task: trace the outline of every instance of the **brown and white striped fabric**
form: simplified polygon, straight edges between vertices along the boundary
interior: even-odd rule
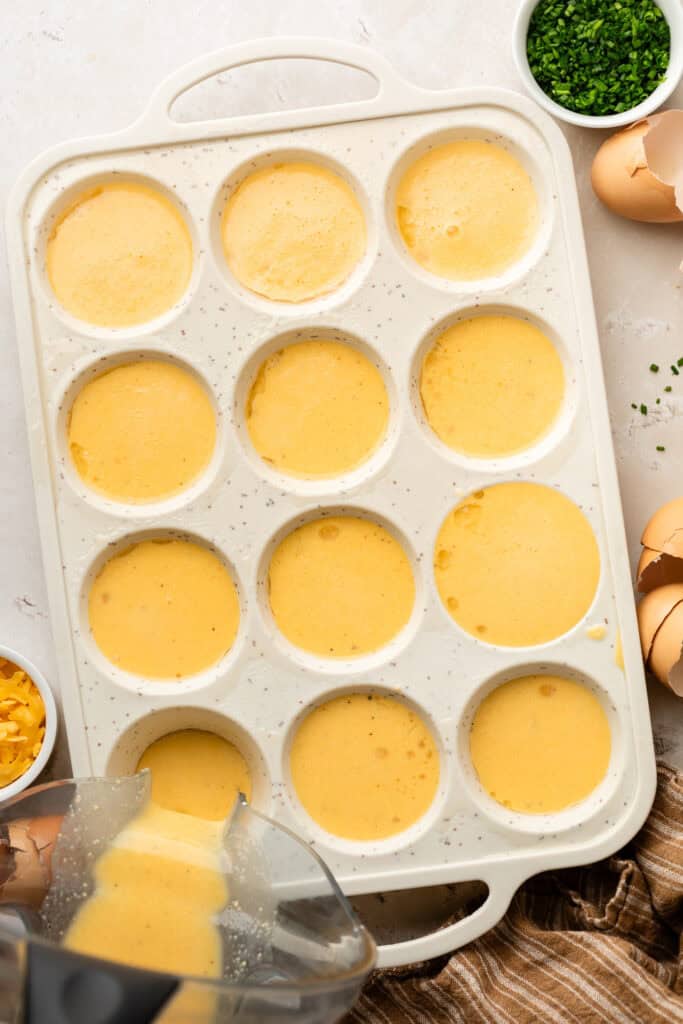
[[[675,1024],[683,1021],[683,978],[681,936],[683,924],[683,775],[660,764],[657,798],[646,824],[630,845],[608,860],[589,867],[544,874],[526,883],[516,895],[505,918],[495,929],[448,957],[415,967],[375,972],[345,1024],[581,1024]]]

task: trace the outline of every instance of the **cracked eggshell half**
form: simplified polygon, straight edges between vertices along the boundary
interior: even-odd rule
[[[651,518],[644,530],[640,541],[644,547],[638,564],[636,576],[638,590],[644,594],[658,587],[673,583],[683,583],[683,498],[678,498],[662,506]]]
[[[683,583],[683,559],[645,547],[642,551],[636,572],[637,588],[639,592],[646,593],[670,583]]]
[[[673,500],[660,507],[650,519],[642,534],[641,543],[646,547],[658,552],[667,553],[683,559],[683,497]]]
[[[37,909],[41,905],[51,881],[51,858],[62,823],[62,815],[49,815],[49,816],[13,821],[8,824],[9,848],[13,856],[4,867],[2,872],[4,877],[0,877],[0,893],[4,902],[29,905]]]
[[[683,696],[683,602],[679,602],[671,611],[662,623],[655,636],[650,656],[650,666],[651,670],[658,680],[668,687],[678,696]]]
[[[683,695],[683,583],[672,583],[649,592],[640,603],[637,610],[642,652],[647,666],[660,682],[672,689],[679,696]]]
[[[599,199],[613,212],[623,217],[641,222],[668,223],[683,221],[683,110],[670,110],[652,116],[614,134],[603,143],[594,158],[591,177],[593,188]]]

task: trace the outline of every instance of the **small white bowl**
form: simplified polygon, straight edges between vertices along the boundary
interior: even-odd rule
[[[537,103],[554,116],[569,123],[580,126],[604,129],[617,128],[634,122],[651,114],[666,101],[677,86],[683,72],[683,9],[680,0],[656,0],[670,26],[671,50],[669,65],[664,80],[642,103],[629,110],[610,115],[595,116],[574,112],[553,101],[540,87],[531,73],[528,62],[526,42],[530,18],[539,0],[522,0],[517,13],[513,31],[513,56],[519,74],[527,91]]]
[[[11,647],[0,645],[0,656],[12,662],[27,673],[40,692],[45,708],[45,732],[41,748],[36,758],[30,766],[21,776],[5,787],[0,787],[0,803],[16,796],[30,786],[41,773],[53,751],[56,739],[58,715],[55,700],[49,685],[37,666]]]

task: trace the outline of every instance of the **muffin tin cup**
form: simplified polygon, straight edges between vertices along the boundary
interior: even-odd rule
[[[217,191],[211,206],[210,223],[211,249],[215,266],[224,279],[227,287],[241,303],[254,309],[283,319],[304,315],[315,316],[341,303],[358,288],[359,284],[368,274],[377,255],[378,235],[373,208],[361,183],[344,162],[333,159],[324,151],[313,147],[299,148],[275,146],[272,150],[268,150],[239,163],[230,169],[225,180]],[[231,196],[249,175],[265,168],[292,162],[313,164],[331,171],[349,185],[357,200],[365,218],[366,246],[364,254],[339,287],[322,293],[301,302],[290,302],[273,299],[253,291],[238,280],[228,265],[224,254],[222,236],[222,221],[225,208]]]
[[[198,705],[184,704],[154,711],[144,715],[131,724],[117,739],[108,757],[105,771],[109,775],[120,776],[133,774],[140,758],[150,745],[166,735],[183,730],[199,730],[215,734],[235,746],[245,758],[252,785],[252,801],[264,813],[268,813],[270,805],[270,778],[265,758],[258,745],[244,727],[226,715]]]
[[[79,361],[56,397],[53,419],[53,432],[60,475],[72,488],[77,499],[91,504],[94,508],[122,519],[158,518],[166,513],[175,511],[192,502],[206,489],[221,471],[226,455],[226,439],[222,411],[204,374],[193,366],[179,352],[173,352],[162,338],[158,349],[144,346],[118,350],[114,353]],[[98,377],[115,368],[145,361],[165,362],[186,372],[200,384],[210,399],[215,417],[216,435],[214,450],[206,466],[182,488],[167,495],[150,500],[137,502],[109,496],[90,487],[79,474],[69,452],[69,419],[72,407],[82,388]]]
[[[248,601],[245,587],[228,558],[218,547],[203,536],[178,530],[149,529],[125,534],[110,542],[106,549],[98,554],[83,576],[78,599],[78,612],[79,616],[78,635],[86,657],[99,676],[107,678],[114,686],[141,696],[165,696],[178,699],[209,687],[219,680],[224,688],[231,669],[239,660],[246,641],[245,617],[248,622]],[[189,542],[212,553],[227,571],[236,589],[240,610],[240,618],[233,644],[215,663],[194,673],[175,678],[148,678],[117,666],[100,649],[90,629],[88,603],[92,584],[109,561],[139,543],[151,540],[177,540]]]
[[[245,360],[237,378],[232,418],[235,434],[242,448],[243,457],[248,460],[254,471],[275,487],[306,499],[351,492],[365,485],[385,467],[394,450],[400,433],[399,416],[400,403],[395,382],[387,365],[374,349],[359,336],[322,323],[314,328],[297,310],[302,324],[270,338]],[[361,353],[381,374],[386,390],[389,406],[389,415],[386,429],[375,446],[361,462],[335,475],[308,476],[290,473],[268,464],[255,449],[250,438],[246,420],[246,407],[251,388],[263,364],[273,355],[283,349],[313,339],[341,343]]]
[[[546,176],[530,148],[519,144],[513,135],[500,130],[496,119],[463,113],[457,125],[436,132],[430,131],[417,138],[409,148],[403,150],[391,169],[386,189],[385,216],[389,236],[409,271],[427,285],[447,292],[454,298],[471,295],[474,289],[486,294],[499,292],[528,275],[542,258],[553,232],[555,207]],[[531,244],[509,266],[494,274],[477,279],[450,279],[439,276],[416,262],[403,241],[396,220],[396,194],[401,179],[412,163],[434,148],[464,139],[475,139],[495,144],[515,157],[528,174],[534,186],[538,201],[538,226]]]
[[[484,300],[475,306],[463,305],[430,328],[416,348],[410,374],[410,395],[414,416],[423,429],[427,441],[438,450],[441,457],[451,460],[456,466],[476,472],[489,473],[498,477],[516,470],[522,471],[548,454],[559,450],[571,433],[572,425],[577,409],[577,388],[576,373],[560,332],[542,317],[530,313],[529,308],[503,303],[489,303]],[[420,385],[423,363],[441,334],[458,323],[485,316],[501,316],[519,319],[535,326],[550,340],[562,362],[564,374],[564,394],[558,413],[543,432],[528,446],[518,451],[487,457],[473,455],[451,448],[436,433],[428,421],[420,394]]]
[[[103,341],[118,342],[122,339],[149,335],[165,327],[174,321],[181,311],[191,304],[197,290],[202,270],[202,250],[198,231],[187,205],[181,200],[172,183],[163,175],[148,176],[144,172],[120,173],[107,169],[81,177],[75,176],[66,189],[58,191],[47,209],[34,238],[34,286],[42,293],[44,301],[67,330]],[[63,307],[53,292],[46,269],[47,246],[51,231],[60,219],[83,194],[100,186],[128,182],[149,187],[169,200],[181,216],[189,232],[193,249],[192,271],[184,292],[171,307],[151,319],[133,325],[109,326],[92,324],[79,318]]]
[[[281,775],[292,812],[298,821],[297,832],[305,831],[323,857],[327,858],[329,853],[341,852],[350,856],[369,858],[377,855],[390,854],[411,847],[438,822],[445,801],[450,781],[450,773],[445,743],[436,722],[428,710],[414,700],[388,688],[360,683],[351,683],[328,691],[305,706],[290,724],[281,749]],[[291,748],[297,732],[308,715],[322,704],[339,697],[356,694],[389,697],[412,709],[428,728],[434,740],[440,759],[440,775],[436,793],[427,811],[406,829],[385,838],[374,840],[355,840],[333,834],[322,828],[309,814],[300,802],[291,776],[290,761]]]
[[[429,93],[406,83],[372,50],[323,40],[270,40],[239,45],[196,61],[163,83],[142,118],[124,133],[61,146],[34,163],[16,185],[9,204],[8,233],[21,362],[45,566],[72,761],[77,775],[131,771],[144,747],[166,732],[189,727],[209,728],[237,743],[255,775],[254,803],[316,845],[348,894],[481,879],[489,897],[473,915],[440,931],[379,949],[382,966],[410,962],[446,953],[496,925],[521,881],[539,871],[597,860],[621,847],[641,827],[655,791],[654,760],[615,467],[577,199],[568,150],[559,129],[528,101],[509,92],[484,89]],[[537,648],[504,648],[485,644],[459,629],[442,606],[432,571],[434,540],[445,515],[469,493],[502,481],[524,479],[558,488],[584,511],[600,545],[601,575],[593,605],[569,633]],[[120,505],[87,492],[65,462],[65,407],[88,374],[133,355],[169,358],[195,371],[213,397],[220,427],[216,457],[199,480],[179,496],[149,506]],[[394,696],[418,709],[438,740],[441,774],[437,797],[423,818],[403,834],[372,844],[343,841],[319,830],[300,806],[292,787],[288,759],[292,732],[307,710],[341,692],[371,689]],[[162,188],[180,207],[193,235],[196,268],[187,294],[166,316],[135,329],[104,330],[71,320],[54,302],[44,272],[44,240],[54,217],[84,184],[113,177],[135,177]],[[242,612],[238,637],[226,658],[197,676],[169,684],[139,679],[113,670],[88,633],[87,594],[94,573],[114,551],[144,536],[170,534],[201,540],[221,554],[238,587]],[[563,356],[568,386],[564,407],[548,435],[530,450],[504,460],[470,460],[449,451],[428,432],[415,384],[425,346],[439,328],[463,316],[492,310],[526,317],[544,329]],[[275,542],[296,525],[336,511],[362,514],[387,526],[403,543],[413,566],[417,591],[413,618],[383,650],[352,660],[317,659],[293,648],[279,633],[269,612],[263,581]],[[245,171],[288,154],[313,159],[340,172],[360,197],[369,230],[366,256],[339,290],[298,306],[270,302],[237,286],[223,260],[219,231],[224,198]],[[392,409],[387,436],[364,465],[333,480],[301,481],[264,467],[250,446],[242,417],[245,393],[263,355],[301,335],[346,338],[371,357],[386,380]],[[545,667],[584,681],[598,693],[611,724],[614,751],[606,779],[581,805],[541,818],[505,812],[483,792],[472,772],[467,745],[468,727],[479,700],[496,682]],[[530,172],[540,199],[540,227],[528,252],[502,275],[480,281],[444,282],[416,266],[396,232],[392,197],[401,170],[430,145],[473,135],[508,147]],[[231,67],[281,57],[310,57],[358,67],[379,80],[378,96],[359,103],[187,124],[171,120],[173,99],[194,84]],[[614,660],[618,630],[623,638],[625,671]],[[595,641],[587,630],[605,624],[606,638]]]

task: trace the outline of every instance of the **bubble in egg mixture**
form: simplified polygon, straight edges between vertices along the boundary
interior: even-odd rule
[[[297,303],[306,301],[333,291],[344,283],[364,255],[367,243],[365,218],[357,197],[344,179],[324,166],[308,162],[293,161],[266,166],[249,174],[229,196],[222,219],[222,239],[224,253],[228,266],[239,282],[250,290],[271,300]]]
[[[400,180],[396,194],[396,216],[399,232],[409,252],[416,262],[435,275],[452,280],[469,280],[499,274],[523,256],[533,242],[538,226],[538,201],[531,178],[518,159],[501,146],[481,139],[463,139],[430,148],[409,166]]]
[[[191,235],[181,214],[162,192],[136,181],[111,181],[84,191],[56,222],[47,241],[46,266],[49,282],[58,301],[72,315],[91,324],[113,328],[128,327],[147,322],[170,310],[182,297],[190,281],[193,259]]]
[[[269,602],[276,625],[290,642],[301,649],[325,657],[356,657],[379,649],[393,639],[408,622],[415,602],[415,583],[409,559],[400,543],[380,524],[358,517],[342,515],[311,521],[296,529],[283,539],[273,554],[268,573]]]
[[[420,395],[426,419],[435,434],[452,449],[473,457],[490,458],[506,456],[522,451],[538,441],[554,423],[562,403],[565,383],[562,362],[553,344],[537,326],[516,317],[501,315],[482,315],[459,321],[440,334],[426,355],[421,368]]]
[[[253,446],[264,461],[285,473],[311,477],[329,477],[354,469],[372,454],[385,435],[389,411],[389,400],[381,373],[364,354],[348,344],[324,338],[310,338],[280,350],[266,359],[260,368],[249,393],[246,408],[247,427]]]
[[[433,803],[439,781],[440,761],[437,746],[429,729],[417,712],[391,696],[354,693],[335,698],[317,707],[304,718],[293,739],[290,756],[292,779],[298,797],[307,812],[319,826],[336,836],[356,840],[377,840],[402,832],[421,818]]]
[[[524,482],[512,482],[492,486],[468,496],[447,515],[437,537],[434,554],[434,572],[438,591],[449,614],[464,630],[487,643],[515,647],[546,643],[564,634],[581,620],[592,604],[600,576],[600,556],[595,536],[583,512],[563,494],[547,486]]]
[[[178,539],[154,539],[136,543],[104,564],[91,586],[88,602],[89,623],[94,640],[104,655],[119,669],[153,680],[174,680],[198,673],[219,661],[232,647],[239,626],[240,612],[237,590],[229,572],[217,556],[199,544]]]
[[[472,764],[482,785],[494,800],[513,811],[530,814],[558,812],[586,798],[599,784],[607,772],[611,750],[611,734],[606,714],[598,698],[582,684],[563,677],[540,675],[531,675],[512,680],[497,687],[479,705],[473,721],[469,741]]]

